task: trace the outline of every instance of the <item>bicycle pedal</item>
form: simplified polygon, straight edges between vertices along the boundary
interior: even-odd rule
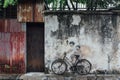
[[[77,73],[74,71],[70,72],[73,73]]]

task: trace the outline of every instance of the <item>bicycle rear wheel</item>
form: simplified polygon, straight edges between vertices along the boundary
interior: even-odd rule
[[[60,75],[64,74],[67,68],[67,64],[62,60],[56,60],[52,63],[51,68],[51,69],[54,74]]]
[[[80,59],[82,60],[78,61],[76,65],[78,74],[85,75],[89,73],[91,69],[91,65],[92,66],[90,62],[89,61],[85,59]]]

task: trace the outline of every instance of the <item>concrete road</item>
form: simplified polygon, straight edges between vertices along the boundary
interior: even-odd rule
[[[79,75],[75,74],[63,75],[57,75],[51,74],[37,73],[28,73],[23,75],[22,74],[19,78],[19,79],[28,80],[120,80],[120,74],[109,74],[103,75],[105,74],[97,75],[92,74],[86,75]]]

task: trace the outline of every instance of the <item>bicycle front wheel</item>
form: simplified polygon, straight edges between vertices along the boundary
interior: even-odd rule
[[[78,74],[86,75],[87,74],[90,72],[92,64],[91,66],[91,64],[88,60],[84,59],[83,59],[79,61],[78,61],[76,65]]]
[[[51,68],[51,69],[54,74],[60,75],[64,74],[67,68],[67,64],[62,60],[56,60],[52,63]]]

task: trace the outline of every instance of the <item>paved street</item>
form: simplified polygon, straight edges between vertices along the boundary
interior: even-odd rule
[[[70,75],[57,75],[51,74],[37,73],[30,73],[22,75],[18,78],[20,79],[27,80],[120,80],[120,75],[119,74],[115,75],[116,74],[112,75],[114,74],[104,75],[103,74],[95,76],[94,74],[84,75],[72,75],[74,74]]]
[[[34,73],[20,74],[19,75],[15,74],[9,75],[10,74],[5,75],[7,74],[1,74],[0,76],[0,80],[2,79],[3,80],[120,80],[120,74],[105,74],[107,75],[102,74],[95,76],[94,74],[84,75],[61,75],[47,74],[34,72]]]

